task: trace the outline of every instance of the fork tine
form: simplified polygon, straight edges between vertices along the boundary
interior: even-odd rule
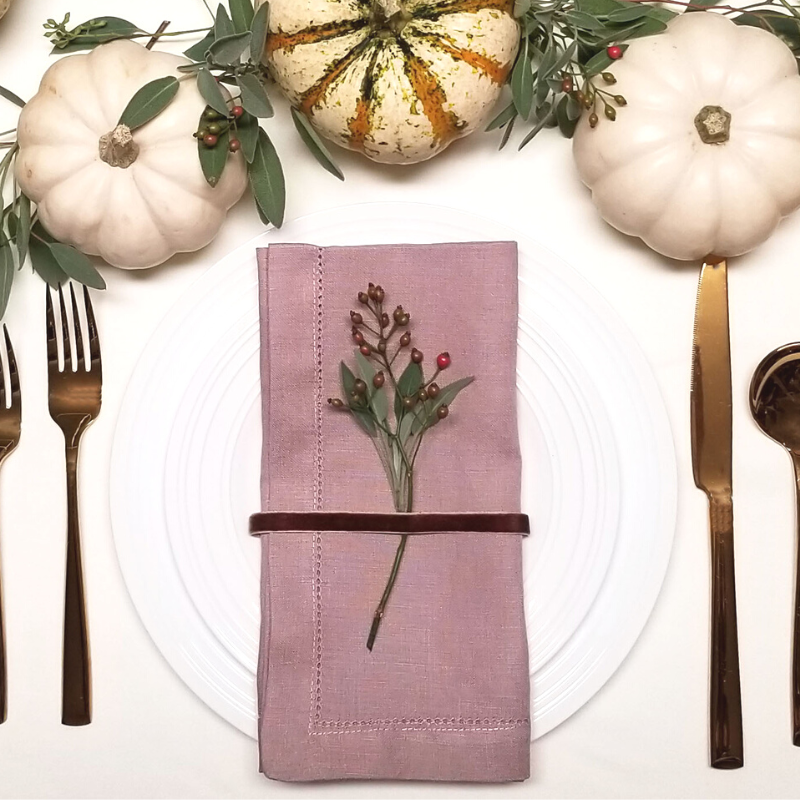
[[[6,325],[3,326],[8,360],[11,396],[11,408],[19,407],[21,397],[19,376],[15,354],[8,332]]]
[[[46,295],[46,316],[47,338],[47,345],[48,363],[51,370],[58,369],[58,352],[53,305],[51,291],[49,285],[45,285]]]
[[[72,371],[72,365],[70,336],[63,290],[59,285],[59,298],[61,318],[62,340],[64,356],[64,371]]]
[[[88,288],[84,285],[83,290],[89,338],[89,345],[91,361],[91,369],[101,368],[101,357],[99,339],[95,318]]]
[[[75,338],[77,365],[79,370],[85,370],[85,359],[82,330],[76,297],[73,284],[70,282],[70,290],[73,315],[73,325],[75,333]]]

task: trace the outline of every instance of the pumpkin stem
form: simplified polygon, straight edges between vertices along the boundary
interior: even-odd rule
[[[101,159],[110,166],[125,169],[135,162],[139,154],[139,147],[133,139],[130,128],[126,125],[120,124],[112,131],[101,136],[99,140],[99,154]]]
[[[731,114],[719,106],[704,106],[693,121],[702,141],[707,144],[719,144],[727,142],[730,137]]]

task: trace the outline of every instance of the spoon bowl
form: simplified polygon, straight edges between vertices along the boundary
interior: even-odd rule
[[[795,473],[798,529],[800,533],[800,343],[791,343],[775,349],[764,358],[755,371],[750,386],[750,409],[756,422],[766,435],[784,447],[791,456]],[[793,744],[800,747],[800,582],[796,577],[792,679],[793,721]],[[800,576],[800,561],[795,575]],[[800,547],[796,557],[800,560]]]

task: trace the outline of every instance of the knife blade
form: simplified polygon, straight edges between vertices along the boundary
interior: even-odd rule
[[[694,483],[708,495],[711,537],[712,583],[710,729],[710,758],[712,767],[723,769],[739,768],[744,765],[742,719],[735,592],[732,491],[732,397],[727,275],[726,260],[709,258],[702,267],[698,288],[693,347],[691,399],[691,431]]]

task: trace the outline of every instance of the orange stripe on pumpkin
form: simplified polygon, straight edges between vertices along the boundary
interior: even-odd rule
[[[450,56],[455,60],[462,61],[486,74],[491,80],[499,84],[504,83],[510,71],[512,65],[510,62],[504,65],[495,60],[468,49],[459,47],[451,40],[441,38],[433,34],[420,34],[415,36],[428,42],[434,47]]]
[[[355,61],[359,58],[371,40],[367,39],[361,42],[353,48],[333,66],[329,68],[325,75],[302,95],[299,106],[304,113],[309,114],[314,107],[321,102],[327,92],[330,88]]]
[[[458,132],[464,125],[453,112],[445,109],[447,97],[438,80],[430,71],[428,62],[413,53],[405,42],[397,41],[405,55],[404,68],[405,73],[415,93],[421,104],[425,115],[431,124],[435,139],[440,142],[446,142],[455,138]]]
[[[370,133],[372,124],[372,109],[370,101],[362,97],[357,100],[355,115],[348,122],[348,128],[350,133],[349,140],[351,145],[354,149],[363,150],[366,137]]]
[[[293,33],[285,33],[280,31],[269,34],[266,41],[266,54],[269,56],[277,50],[284,50],[289,53],[297,46],[317,43],[358,31],[366,26],[366,20],[358,19],[328,23],[303,29]]]

